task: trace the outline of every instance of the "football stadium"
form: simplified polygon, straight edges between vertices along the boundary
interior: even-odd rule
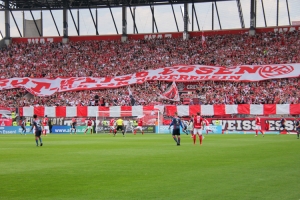
[[[133,0],[0,0],[0,200],[49,199],[107,199],[111,200],[136,199],[197,199],[220,200],[261,199],[300,200],[299,179],[300,147],[300,0],[179,0],[175,1]]]

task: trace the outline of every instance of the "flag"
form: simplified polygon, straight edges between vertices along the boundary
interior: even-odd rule
[[[179,101],[180,99],[178,89],[175,82],[174,81],[170,87],[166,89],[166,91],[161,94],[160,95],[161,98],[164,99],[170,100],[173,101]]]
[[[202,30],[202,45],[203,47],[206,46],[205,35],[204,37],[204,32]]]

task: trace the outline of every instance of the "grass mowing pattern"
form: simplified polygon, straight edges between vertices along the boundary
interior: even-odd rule
[[[110,135],[100,135],[50,135],[43,138],[44,146],[36,147],[33,135],[0,135],[0,199],[8,200],[13,199],[114,199],[211,199],[273,199],[300,199],[299,181],[300,153],[300,140],[297,140],[295,135],[267,135],[263,138],[260,134],[256,139],[253,135],[206,135],[201,147],[197,137],[197,145],[193,145],[190,136],[182,135],[181,146],[177,146],[170,135],[141,134],[122,137],[119,133],[115,138]]]

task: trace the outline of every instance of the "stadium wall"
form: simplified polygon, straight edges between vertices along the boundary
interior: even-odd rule
[[[135,116],[143,114],[152,110],[158,109],[165,112],[163,113],[168,116],[173,116],[176,111],[179,116],[189,116],[197,114],[197,112],[201,112],[202,115],[207,116],[222,116],[230,114],[258,115],[273,115],[275,114],[280,115],[284,114],[291,115],[300,115],[300,104],[266,104],[262,105],[250,104],[240,104],[238,105],[182,105],[178,106],[174,105],[158,106],[113,106],[109,107],[97,106],[84,106],[70,107],[66,106],[48,107],[39,106],[37,107],[23,107],[19,108],[19,116],[31,117],[35,114],[39,116],[58,117],[95,117],[98,113],[98,111],[105,111],[104,114],[107,117],[124,116],[128,116],[128,112],[132,112],[131,116]],[[122,111],[126,111],[126,113],[122,113]]]
[[[153,33],[145,34],[128,34],[128,39],[133,40],[151,39],[158,38],[183,38],[183,32],[169,32],[167,33],[163,33],[151,34]],[[248,33],[250,29],[229,29],[225,30],[212,30],[200,32],[199,31],[195,32],[189,32],[191,37],[201,37],[203,33],[205,36],[218,35],[226,35],[230,34],[235,35]],[[25,38],[12,38],[12,43],[34,43],[55,42],[62,42],[62,37],[33,37],[29,38],[23,37]],[[75,42],[79,41],[94,40],[117,40],[121,41],[121,35],[110,35],[94,36],[69,36],[69,41]],[[279,26],[277,27],[257,28],[256,31],[257,33],[272,32],[290,32],[296,30],[300,30],[300,26]]]

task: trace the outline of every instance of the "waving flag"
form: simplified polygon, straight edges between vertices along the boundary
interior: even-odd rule
[[[166,91],[161,94],[160,95],[161,98],[164,99],[170,100],[173,101],[179,101],[180,99],[178,89],[175,82],[174,81],[170,87],[166,89]]]

